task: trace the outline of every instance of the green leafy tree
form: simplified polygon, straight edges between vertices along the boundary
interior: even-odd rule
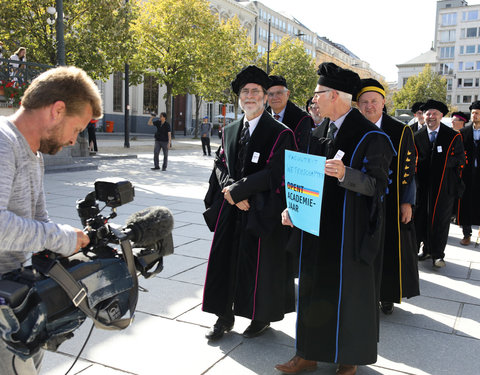
[[[408,109],[417,101],[425,102],[429,99],[433,99],[438,101],[445,102],[446,98],[446,79],[431,69],[430,65],[426,65],[422,72],[417,76],[413,76],[409,78],[403,88],[393,95],[393,101],[395,109]]]
[[[124,0],[65,0],[63,4],[64,10],[64,32],[66,64],[80,67],[87,71],[94,79],[106,80],[112,72],[122,70],[133,48],[132,36],[129,30],[129,24],[136,14],[130,3]],[[55,5],[55,1],[49,0],[0,0],[0,38],[5,44],[10,55],[20,46],[27,47],[27,61],[53,65],[57,64],[57,46],[55,24],[50,25],[47,21],[50,17],[52,21],[55,17],[47,13],[47,8]]]
[[[237,73],[244,67],[248,65],[253,64],[257,56],[256,48],[252,44],[247,30],[241,27],[240,23],[237,16],[226,21],[219,22],[216,29],[215,38],[210,38],[203,51],[203,57],[206,61],[200,66],[203,68],[198,70],[190,92],[195,94],[196,100],[196,123],[195,136],[197,135],[199,112],[203,100],[216,101],[223,103],[233,102],[236,107],[238,101],[236,96],[231,90],[230,84],[234,79]]]
[[[290,92],[290,100],[297,104],[303,109],[306,102],[313,94],[318,78],[316,72],[315,63],[312,57],[306,53],[303,43],[297,39],[292,40],[287,38],[283,38],[280,44],[273,43],[269,58],[271,68],[270,75],[281,75],[286,79]],[[267,56],[263,55],[261,62],[262,66],[266,67],[266,62]]]
[[[206,0],[151,0],[146,2],[141,0],[135,0],[139,7],[139,16],[132,24],[132,30],[135,34],[137,49],[132,63],[139,72],[150,75],[156,78],[159,84],[164,85],[166,89],[165,99],[167,116],[171,120],[171,96],[192,92],[195,80],[202,76],[198,70],[206,69],[206,65],[214,65],[216,61],[207,59],[211,53],[207,43],[212,43],[216,37],[217,19],[210,11],[209,4]]]

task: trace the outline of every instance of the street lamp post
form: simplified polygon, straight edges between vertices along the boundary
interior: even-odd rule
[[[57,14],[56,27],[57,49],[57,64],[61,66],[66,66],[65,55],[64,29],[63,10],[63,0],[56,0],[56,10]]]
[[[130,148],[130,144],[129,140],[130,136],[129,117],[130,104],[129,103],[129,66],[128,62],[125,62],[125,88],[124,119],[124,148]],[[129,0],[125,0],[125,5],[127,5]]]
[[[267,46],[267,53],[266,72],[268,76],[270,72],[270,67],[269,63],[270,57],[270,52],[272,52],[270,49],[271,42],[270,44],[271,36],[271,19],[269,19],[268,23],[268,27]],[[288,39],[284,40],[287,41],[294,37],[300,37],[306,35],[300,31],[297,34],[291,35]]]

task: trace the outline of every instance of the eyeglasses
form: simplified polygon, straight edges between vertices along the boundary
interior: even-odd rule
[[[315,91],[314,93],[314,97],[318,97],[320,94],[331,91],[333,90],[329,89],[327,90]]]
[[[288,90],[281,90],[283,91],[268,92],[268,97],[270,97],[270,98],[283,96],[287,91]]]
[[[262,91],[263,90],[255,89],[250,89],[252,90],[247,89],[244,89],[240,90],[240,95],[247,96],[250,94],[254,96],[255,96],[259,95]]]

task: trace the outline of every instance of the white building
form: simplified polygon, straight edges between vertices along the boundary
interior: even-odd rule
[[[480,5],[469,6],[466,0],[438,0],[436,18],[434,47],[433,54],[426,53],[406,63],[397,65],[399,69],[398,78],[398,87],[402,88],[409,76],[416,75],[427,63],[432,65],[436,71],[447,79],[447,103],[457,108],[461,111],[467,111],[472,102],[479,99],[480,81]]]

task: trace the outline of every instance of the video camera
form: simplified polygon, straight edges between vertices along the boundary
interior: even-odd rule
[[[84,199],[77,200],[77,211],[90,241],[89,245],[70,257],[63,258],[47,250],[32,255],[32,265],[2,275],[0,282],[0,336],[12,352],[26,359],[42,348],[55,351],[62,342],[72,337],[74,332],[88,316],[92,319],[97,327],[104,329],[123,329],[131,324],[138,297],[138,284],[137,273],[147,278],[157,274],[163,269],[163,257],[173,253],[173,216],[166,207],[150,207],[132,214],[123,227],[108,222],[117,216],[116,208],[134,200],[134,188],[128,180],[115,178],[95,180],[95,190],[87,194]],[[101,213],[106,206],[112,210],[106,218]],[[106,203],[103,208],[99,209],[99,202]],[[123,318],[127,312],[131,312],[129,318]]]

